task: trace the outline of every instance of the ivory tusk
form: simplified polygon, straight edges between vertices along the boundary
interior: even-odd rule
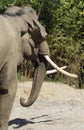
[[[51,65],[53,67],[58,71],[62,73],[67,76],[75,78],[78,78],[78,76],[74,74],[68,73],[70,72],[65,71],[54,63],[50,58],[48,55],[43,56],[45,57],[45,58]]]
[[[49,70],[45,73],[48,75],[49,74],[56,73],[58,71],[55,69],[51,70]],[[59,68],[64,69],[68,66],[64,66]]]

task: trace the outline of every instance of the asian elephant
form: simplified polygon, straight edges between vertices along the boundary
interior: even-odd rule
[[[17,67],[22,61],[25,57],[28,60],[32,60],[34,63],[34,76],[32,85],[32,89],[29,98],[27,99],[20,98],[20,102],[22,106],[26,107],[32,105],[37,98],[42,84],[47,70],[47,66],[48,62],[56,69],[62,73],[68,76],[77,78],[77,76],[73,74],[71,74],[65,71],[60,68],[49,58],[50,54],[49,53],[49,49],[48,45],[46,41],[46,36],[47,34],[44,27],[39,23],[37,14],[36,13],[31,7],[19,7],[15,6],[7,9],[5,13],[2,15],[0,15],[0,130],[7,130],[8,126],[8,120],[9,116],[13,103],[17,87]]]

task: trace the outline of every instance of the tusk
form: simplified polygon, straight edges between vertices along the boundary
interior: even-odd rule
[[[70,73],[65,71],[58,66],[52,61],[48,55],[43,56],[45,57],[45,58],[51,65],[52,66],[58,71],[62,73],[67,76],[71,77],[78,78],[78,76],[74,74],[72,74]]]
[[[51,70],[49,70],[45,73],[48,75],[49,74],[56,73],[58,71],[55,69]],[[59,68],[64,69],[68,66],[64,66]]]

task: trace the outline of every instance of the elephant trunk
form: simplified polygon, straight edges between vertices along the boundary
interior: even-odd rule
[[[35,69],[33,82],[31,92],[29,97],[27,97],[29,98],[25,100],[24,98],[20,98],[20,104],[25,107],[31,106],[35,101],[37,98],[39,93],[44,79],[46,72],[46,62],[45,64],[42,60],[39,64],[40,65],[36,65]]]

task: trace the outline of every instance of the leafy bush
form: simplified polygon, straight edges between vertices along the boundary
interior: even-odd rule
[[[6,8],[10,6],[16,5],[21,6],[28,5],[30,4],[37,12],[39,16],[39,19],[41,22],[45,27],[48,33],[48,35],[47,40],[49,45],[51,56],[52,59],[60,66],[67,65],[67,71],[78,74],[79,76],[79,86],[80,88],[83,87],[84,81],[84,18],[84,4],[83,0],[70,0],[72,1],[64,0],[24,0],[26,1],[20,0],[0,0],[0,12],[3,13]],[[48,80],[49,78],[56,81],[56,80],[63,79],[68,82],[73,83],[73,80],[69,78],[68,79],[58,73],[50,76],[49,75]],[[30,74],[31,76],[31,71]],[[50,66],[49,67],[50,69]]]

